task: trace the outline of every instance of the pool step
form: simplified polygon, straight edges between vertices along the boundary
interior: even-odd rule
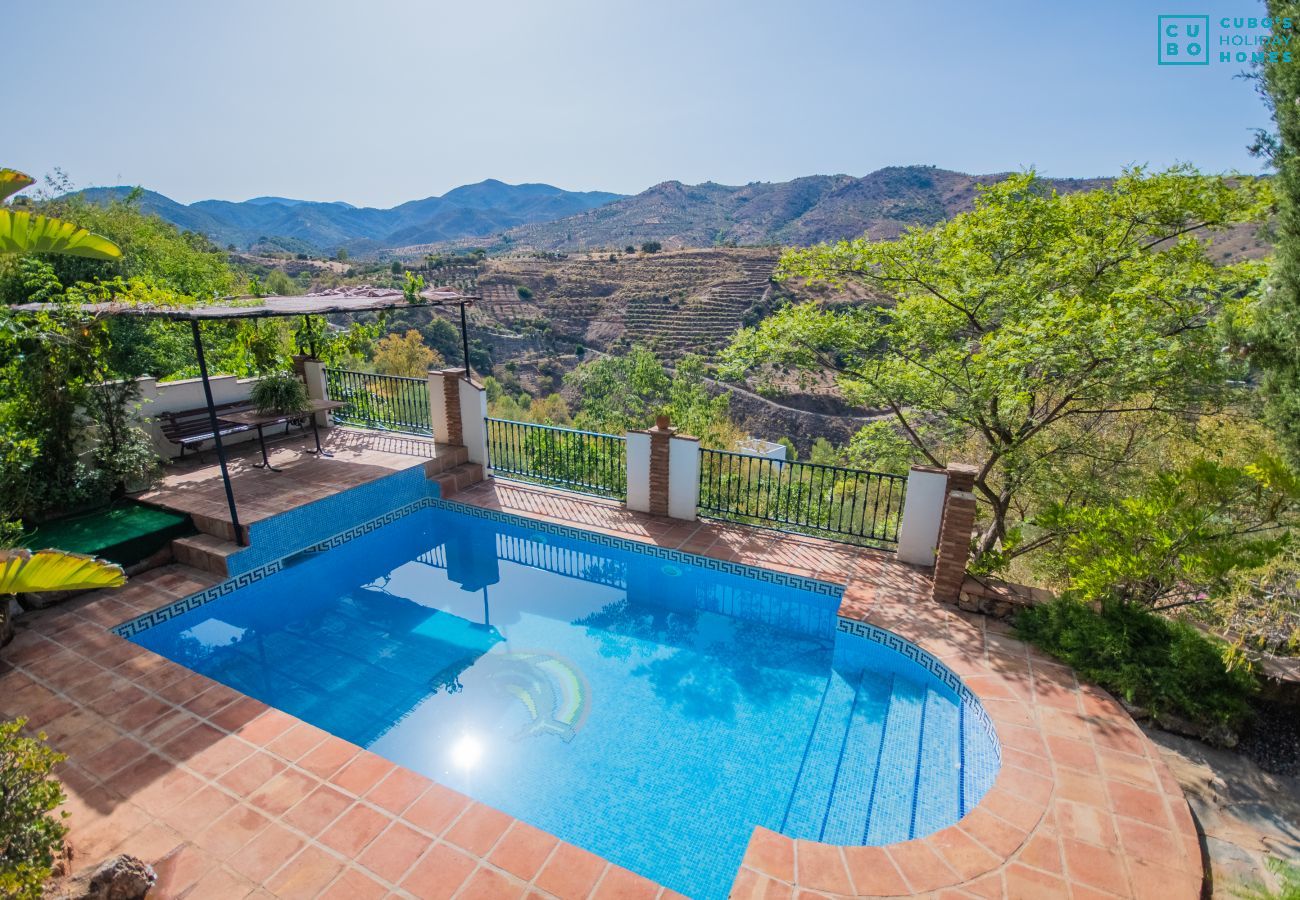
[[[425,476],[431,479],[435,476],[453,469],[468,462],[468,451],[466,447],[458,445],[441,445],[437,445],[437,455],[424,463]]]
[[[901,677],[895,678],[881,744],[880,759],[886,761],[903,761],[902,765],[895,764],[877,768],[873,781],[871,804],[865,830],[866,844],[881,845],[910,839],[912,835],[913,810],[916,799],[918,765],[907,763],[917,759],[922,738],[927,692],[921,685]]]
[[[860,675],[850,679],[833,669],[825,688],[817,719],[806,746],[797,782],[785,814],[782,833],[792,837],[814,840],[819,840],[825,823],[835,784],[835,777],[851,721],[855,695],[860,682]]]
[[[441,497],[445,499],[460,491],[484,480],[483,468],[480,464],[466,462],[428,477],[439,485]]]
[[[864,838],[872,796],[874,774],[877,770],[885,723],[893,688],[893,678],[866,672],[862,676],[846,736],[829,808],[820,840],[826,843],[849,845],[861,844]]]
[[[174,539],[171,543],[171,550],[177,562],[223,577],[228,577],[227,557],[243,548],[230,541],[205,532],[192,536]]]
[[[960,749],[960,715],[957,707],[931,686],[927,691],[922,723],[924,735],[929,735],[921,746],[912,829],[914,835],[927,834],[954,822],[960,817],[959,806],[962,775]]]

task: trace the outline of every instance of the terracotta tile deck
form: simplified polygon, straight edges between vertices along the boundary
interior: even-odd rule
[[[89,865],[114,852],[130,852],[156,865],[159,897],[672,897],[671,891],[110,634],[105,628],[213,583],[217,577],[183,566],[169,566],[139,575],[121,590],[91,594],[20,620],[19,636],[0,655],[0,716],[26,715],[69,759],[61,767],[77,864]],[[841,612],[899,632],[941,658],[979,694],[1003,744],[1003,769],[987,798],[961,822],[930,837],[882,848],[837,847],[789,839],[757,828],[731,893],[737,897],[930,895],[936,897],[1194,897],[1200,893],[1201,857],[1188,807],[1157,751],[1113,700],[1008,636],[1000,625],[937,607],[925,599],[926,576],[887,557],[817,540],[716,523],[679,523],[626,512],[616,504],[502,482],[486,482],[454,499],[715,556],[848,584]]]

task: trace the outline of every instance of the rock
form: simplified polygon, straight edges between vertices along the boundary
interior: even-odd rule
[[[14,620],[20,609],[13,599],[4,595],[0,595],[0,604],[4,604],[0,611],[0,647],[4,646],[12,640],[16,632]]]
[[[152,867],[137,858],[127,855],[119,855],[108,860],[99,866],[91,876],[86,891],[79,900],[142,900],[158,879]]]

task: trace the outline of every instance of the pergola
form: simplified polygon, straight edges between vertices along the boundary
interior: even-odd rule
[[[396,309],[458,307],[463,356],[467,374],[469,367],[469,345],[467,333],[466,307],[480,298],[445,289],[432,288],[421,291],[415,301],[409,301],[403,291],[387,288],[340,288],[301,296],[233,297],[187,306],[168,307],[107,302],[79,304],[31,303],[11,307],[16,312],[49,312],[72,309],[93,317],[117,316],[189,321],[213,437],[236,541],[241,544],[246,543],[242,532],[205,358],[200,322],[217,321],[375,312]]]

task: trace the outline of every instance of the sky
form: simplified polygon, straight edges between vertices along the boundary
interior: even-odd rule
[[[842,173],[860,176],[887,165],[928,164],[977,174],[1034,167],[1049,176],[1103,176],[1133,164],[1191,163],[1208,172],[1261,170],[1245,148],[1268,114],[1238,63],[1180,67],[1157,65],[1157,14],[1261,17],[1264,4],[1251,0],[1171,7],[1169,0],[1094,0],[1088,3],[853,0],[600,0],[482,0],[473,3],[313,0],[136,0],[126,3],[97,0],[0,1],[5,5],[5,63],[26,102],[7,107],[1,164],[41,176],[59,167],[79,186],[137,184],[186,202],[272,195],[386,207],[487,178],[634,194],[662,181],[743,183]]]

